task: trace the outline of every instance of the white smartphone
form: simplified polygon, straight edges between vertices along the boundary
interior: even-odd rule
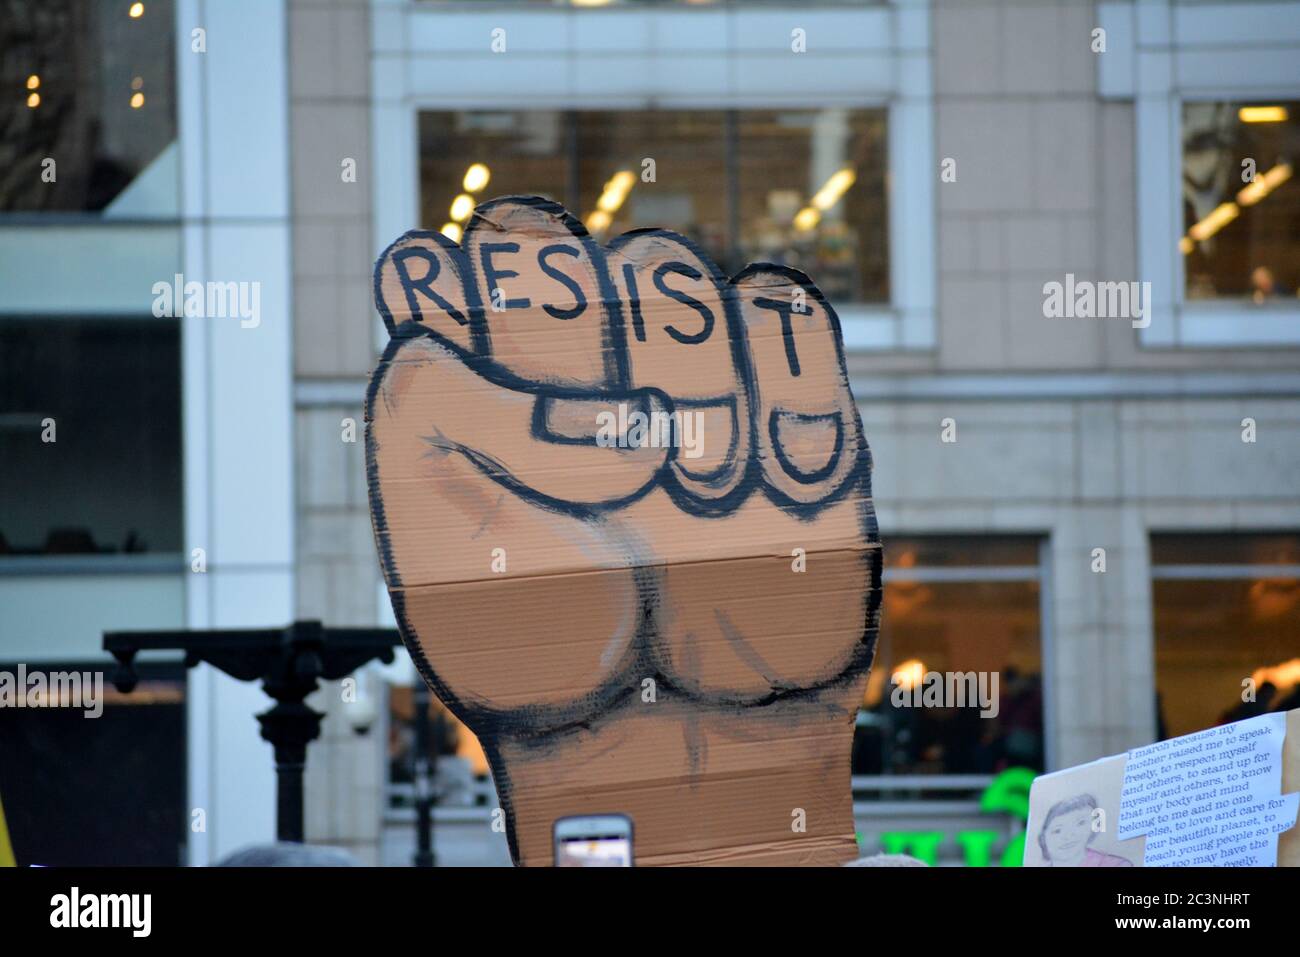
[[[602,814],[559,818],[554,825],[554,859],[556,867],[633,867],[633,826],[630,817],[620,814]]]

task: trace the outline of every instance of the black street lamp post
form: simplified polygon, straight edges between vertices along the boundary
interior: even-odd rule
[[[429,717],[430,695],[429,689],[422,678],[418,678],[413,693],[415,739],[413,772],[417,833],[416,849],[413,861],[415,867],[434,867],[435,863],[432,838],[432,811],[435,800],[434,783],[436,748],[433,744]]]
[[[318,621],[297,621],[283,629],[259,629],[105,632],[103,647],[119,661],[113,681],[118,691],[129,694],[139,680],[134,668],[135,655],[140,651],[183,650],[187,669],[204,662],[241,681],[261,680],[265,691],[277,704],[258,716],[262,737],[273,745],[277,776],[277,839],[292,842],[303,842],[303,777],[308,743],[319,736],[322,714],[307,706],[304,699],[318,688],[318,680],[339,680],[375,658],[390,664],[401,641],[396,629],[326,628]]]

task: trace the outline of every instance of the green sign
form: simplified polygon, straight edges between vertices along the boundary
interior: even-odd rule
[[[980,796],[980,811],[987,813],[1006,813],[1021,821],[1022,825],[1028,820],[1029,789],[1037,773],[1027,768],[1012,768],[999,773]],[[908,854],[932,866],[937,865],[938,851],[949,835],[942,831],[895,831],[881,833],[880,838],[883,852],[889,854]],[[952,838],[961,849],[965,864],[974,867],[991,866],[995,846],[1003,834],[993,828],[958,831]],[[999,866],[1022,866],[1025,837],[1023,829],[1002,850],[998,862]]]

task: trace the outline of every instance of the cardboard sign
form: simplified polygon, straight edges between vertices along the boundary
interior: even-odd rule
[[[1300,866],[1300,828],[1295,827],[1300,788],[1300,709],[1284,713],[1273,713],[1179,737],[1037,778],[1031,788],[1024,857],[1024,866]]]
[[[489,758],[515,863],[551,864],[553,822],[573,815],[626,814],[634,823],[636,864],[834,864],[856,857],[850,786],[850,744],[878,627],[881,557],[870,491],[870,456],[847,380],[838,318],[808,276],[785,266],[757,263],[729,279],[687,238],[661,229],[634,230],[602,248],[563,207],[536,197],[508,197],[480,205],[458,246],[438,233],[410,231],[385,251],[376,264],[373,293],[392,339],[373,374],[367,401],[367,468],[373,524],[394,612],[411,655],[436,694],[478,736]]]

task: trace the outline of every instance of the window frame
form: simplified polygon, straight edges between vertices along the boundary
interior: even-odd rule
[[[1256,582],[1274,578],[1300,578],[1300,563],[1284,562],[1204,562],[1153,563],[1149,567],[1149,577],[1151,584],[1151,631],[1152,677],[1158,690],[1160,677],[1159,662],[1160,634],[1156,626],[1156,608],[1155,585],[1159,582],[1193,581],[1212,582]],[[1256,536],[1296,534],[1295,526],[1281,526],[1274,528],[1221,529],[1217,527],[1198,530],[1161,528],[1147,529],[1148,547],[1153,554],[1155,540],[1159,538],[1201,533],[1216,534],[1229,534],[1245,538]]]
[[[653,109],[634,111],[634,115],[696,113],[718,114],[720,121],[716,143],[726,168],[721,186],[725,206],[724,217],[729,253],[739,248],[739,233],[742,222],[739,198],[742,176],[741,136],[743,119],[747,113],[762,111],[734,108],[710,109],[703,107],[687,107],[679,109]],[[581,119],[585,114],[619,112],[605,110],[565,109],[541,111],[559,117],[562,145],[556,155],[563,167],[564,188],[558,198],[579,218],[591,210],[592,202],[580,203],[578,192],[594,185],[593,194],[599,195],[600,177],[587,182],[582,173],[583,155],[578,145],[581,138]],[[890,300],[833,302],[843,325],[851,320],[874,321],[888,317],[892,308]],[[417,125],[424,115],[456,116],[465,113],[520,113],[518,110],[483,110],[461,111],[420,109],[416,114]],[[888,138],[888,112],[884,104],[867,107],[845,107],[850,111],[883,113]],[[423,173],[416,199],[418,209],[424,206]],[[778,110],[816,114],[818,110],[782,106]],[[597,241],[607,244],[617,237],[618,232],[611,230]],[[422,224],[423,228],[434,229],[437,223],[430,221]],[[874,242],[874,235],[865,238],[867,244]],[[892,262],[889,269],[891,282],[893,277]],[[882,178],[888,179],[887,168]]]
[[[1300,298],[1284,303],[1252,304],[1229,298],[1200,301],[1188,300],[1186,296],[1186,257],[1177,251],[1175,242],[1173,289],[1180,345],[1224,347],[1244,347],[1281,344],[1300,344]],[[1300,99],[1300,92],[1275,89],[1244,95],[1240,91],[1221,88],[1222,92],[1200,91],[1172,99],[1171,135],[1176,146],[1174,160],[1179,175],[1170,178],[1174,191],[1175,236],[1182,236],[1184,229],[1182,184],[1183,138],[1183,114],[1185,104],[1214,102],[1236,104],[1261,100]]]
[[[1042,727],[1045,773],[1056,768],[1056,723],[1051,678],[1054,667],[1051,636],[1052,607],[1051,534],[1013,528],[1000,528],[995,530],[896,530],[881,537],[888,557],[890,539],[948,538],[977,540],[983,537],[1013,536],[1037,540],[1037,559],[1033,565],[921,565],[905,568],[885,567],[882,572],[882,588],[892,582],[900,581],[922,583],[1037,582],[1039,591],[1039,638],[1043,719]],[[946,774],[898,775],[853,775],[855,799],[861,794],[905,789],[908,785],[896,782],[923,780],[927,783],[918,787],[957,791],[983,789],[997,775]]]
[[[181,51],[186,48],[177,44],[178,37],[187,29],[181,20],[187,5],[195,0],[168,0],[171,25],[166,34],[170,87],[166,92],[171,101],[167,120],[170,125],[170,138],[160,151],[137,170],[129,182],[100,209],[40,209],[0,210],[0,229],[21,229],[34,226],[74,227],[84,229],[159,225],[177,227],[181,222],[182,193],[180,144],[181,110]],[[162,208],[141,210],[136,206],[129,206],[127,210],[114,210],[114,204],[133,189],[159,163],[174,179],[173,188],[164,201]],[[100,11],[100,15],[113,16],[110,11]],[[156,19],[159,14],[155,10],[152,16]]]
[[[1140,4],[1109,2],[1099,4],[1098,23],[1106,31],[1108,52],[1098,58],[1099,93],[1103,99],[1132,99],[1135,104],[1136,194],[1138,280],[1151,283],[1152,303],[1149,324],[1138,330],[1139,345],[1146,348],[1253,348],[1300,345],[1300,303],[1258,306],[1234,301],[1186,302],[1185,271],[1177,240],[1184,234],[1182,198],[1182,116],[1184,103],[1213,101],[1230,102],[1300,99],[1293,63],[1300,54],[1300,3],[1219,3],[1191,5],[1160,0]]]
[[[418,113],[422,111],[517,110],[522,101],[535,110],[761,109],[886,108],[890,303],[837,305],[848,351],[927,351],[936,348],[936,177],[923,172],[936,169],[929,9],[914,0],[898,0],[856,9],[806,10],[808,35],[825,37],[827,60],[808,63],[809,89],[792,89],[777,75],[741,92],[734,76],[779,55],[770,37],[789,35],[788,14],[759,7],[611,7],[595,10],[514,8],[491,10],[447,8],[414,0],[396,0],[371,5],[372,60],[373,250],[376,255],[419,221]],[[502,70],[486,41],[496,27],[506,27],[509,37],[523,37],[514,74]],[[663,64],[671,55],[699,56],[682,62],[699,73],[703,63],[716,72],[689,89]],[[549,88],[539,87],[525,60],[543,57],[559,66]],[[626,75],[604,74],[599,86],[585,70],[612,59],[626,68]],[[372,325],[374,346],[382,351],[389,335],[376,314]],[[658,47],[655,34],[687,39],[681,51]],[[497,77],[488,89],[474,78]]]

